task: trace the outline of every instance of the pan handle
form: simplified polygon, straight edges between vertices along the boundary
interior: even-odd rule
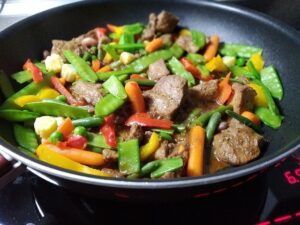
[[[0,151],[0,190],[6,186],[8,184],[14,180],[15,180],[16,177],[20,175],[26,171],[26,166],[24,165],[19,161],[17,161],[12,158],[8,155]]]

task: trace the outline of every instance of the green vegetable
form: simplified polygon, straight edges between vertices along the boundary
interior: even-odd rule
[[[225,43],[220,46],[219,51],[221,55],[235,56],[249,58],[254,54],[259,53],[257,54],[262,54],[263,49],[257,47],[244,45],[238,44],[231,44]]]
[[[188,59],[194,64],[201,64],[206,62],[205,58],[200,54],[196,53],[188,53],[186,57]]]
[[[55,144],[59,141],[63,141],[64,140],[64,136],[63,136],[62,132],[58,131],[56,131],[52,133],[49,138],[50,142],[53,142],[51,143]]]
[[[217,108],[210,111],[204,113],[197,118],[193,121],[192,122],[193,125],[196,125],[205,126],[208,121],[212,115],[216,112],[224,113],[227,110],[231,110],[232,108],[232,106],[230,105],[222,105]]]
[[[184,66],[180,63],[181,62],[174,57],[168,62],[168,63],[173,74],[179,75],[180,76],[186,79],[188,83],[189,88],[190,87],[195,85],[195,80],[192,74],[186,70],[185,70]]]
[[[55,73],[51,71],[50,73],[46,68],[46,65],[45,64],[41,62],[38,62],[34,64],[41,70],[41,71],[44,75],[51,76],[55,74]]]
[[[268,108],[262,107],[257,107],[255,110],[255,114],[259,117],[262,122],[268,126],[275,129],[279,128],[281,125],[281,124],[283,117],[279,115],[277,115],[271,112]]]
[[[171,135],[175,132],[174,131],[173,129],[162,129],[154,128],[156,129],[151,129],[153,130],[151,131],[160,132],[166,133]]]
[[[145,176],[149,174],[155,170],[160,166],[160,160],[157,160],[149,162],[142,167],[140,172],[140,176]]]
[[[174,128],[179,132],[182,132],[186,130],[186,126],[183,124],[179,124],[173,123],[172,126]]]
[[[122,106],[125,102],[125,101],[119,98],[118,98],[111,94],[108,94],[105,96],[98,102],[97,103],[95,107],[95,115],[103,117],[108,115],[115,111]]]
[[[207,141],[209,144],[212,140],[216,129],[221,120],[221,116],[222,116],[220,112],[215,112],[215,114],[214,112],[209,120],[208,124],[206,128],[206,135]]]
[[[237,58],[236,63],[237,66],[241,67],[245,65],[246,61],[246,59],[242,57],[238,57],[240,58]]]
[[[203,65],[199,64],[198,66],[197,64],[197,67],[200,72],[202,77],[206,77],[210,76],[210,72],[205,65]]]
[[[274,98],[281,100],[283,96],[283,88],[279,77],[276,70],[273,65],[270,66],[265,68],[260,72],[261,76],[261,80],[264,85],[268,88]]]
[[[138,139],[131,139],[131,140],[119,143],[118,148],[118,163],[120,172],[127,174],[129,174],[136,173],[140,171],[140,155]]]
[[[38,113],[43,115],[60,116],[73,118],[77,119],[78,118],[83,118],[88,117],[91,115],[90,114],[86,108],[74,106],[69,105],[58,101],[52,100],[44,100],[40,102],[34,102],[28,103],[24,106],[28,109],[36,113]]]
[[[159,136],[163,139],[168,140],[172,140],[172,136],[170,134],[163,132],[159,132]]]
[[[24,127],[20,125],[16,124],[14,126],[14,134],[16,141],[20,146],[25,148],[26,149],[32,151],[30,152],[35,152],[35,150],[38,146],[38,143],[36,135],[33,129]]]
[[[230,70],[235,77],[244,76],[249,79],[255,79],[255,78],[252,73],[245,69],[245,68],[237,66],[234,66],[230,68]]]
[[[119,42],[120,45],[129,44],[133,44],[135,42],[134,35],[132,33],[128,32],[124,32],[120,37]]]
[[[65,103],[66,103],[66,97],[64,95],[60,95],[56,97],[55,100]]]
[[[132,51],[140,49],[143,49],[144,48],[144,44],[140,43],[133,43],[129,44],[121,44],[109,45],[111,48],[121,50],[128,51]],[[118,59],[113,59],[116,60]]]
[[[8,77],[4,72],[3,70],[0,70],[0,88],[5,97],[8,97],[14,94],[14,90]]]
[[[249,127],[256,131],[258,133],[262,133],[262,132],[261,128],[252,122],[252,121],[245,117],[241,116],[241,115],[234,112],[230,110],[226,110],[225,113],[231,117],[235,119],[236,119],[244,124]]]
[[[89,132],[88,131],[86,136],[88,141],[88,145],[89,147],[100,148],[111,148],[106,142],[105,137],[101,134],[97,134]]]
[[[84,118],[75,120],[72,120],[72,124],[76,127],[77,126],[82,126],[88,128],[98,126],[102,124],[103,122],[103,118],[99,117],[88,117]]]
[[[26,82],[28,82],[32,80],[32,74],[28,71],[20,71],[18,72],[13,74],[11,77],[19,83],[22,84]]]
[[[126,100],[127,96],[125,89],[123,85],[116,76],[111,76],[110,78],[103,83],[103,87],[109,92],[116,97],[124,100],[125,98]]]
[[[83,56],[82,57],[83,60],[86,61],[90,61],[91,59],[91,54],[89,52],[85,52]]]
[[[197,31],[193,30],[191,31],[192,35],[192,40],[193,44],[199,48],[200,49],[201,49],[205,46],[206,42],[206,37],[204,33]]]
[[[201,109],[199,108],[195,108],[188,116],[185,120],[184,123],[186,126],[190,127],[191,123],[201,114]]]
[[[103,49],[112,57],[114,61],[119,60],[119,55],[116,51],[114,47],[113,49],[113,45],[103,45]]]
[[[182,48],[181,48],[176,44],[174,44],[171,48],[163,50],[157,51],[142,57],[129,64],[125,69],[117,71],[113,71],[107,72],[97,73],[99,79],[104,80],[108,79],[110,76],[114,75],[118,77],[123,75],[127,75],[133,73],[139,73],[146,69],[149,65],[155,62],[160,59],[168,60],[169,59],[174,56],[174,57],[179,58],[183,53],[184,52]]]
[[[167,172],[171,172],[183,167],[183,161],[181,157],[174,157],[176,158],[171,158],[160,160],[159,161],[160,166],[155,170],[152,172],[151,173],[151,178],[156,178],[160,177]]]
[[[28,156],[33,158],[37,158],[37,157],[34,152],[31,151],[21,146],[18,146],[18,149],[23,153]]]
[[[256,69],[251,61],[249,60],[246,64],[248,69],[254,78],[259,80],[260,79],[260,75],[258,71]]]
[[[87,131],[85,127],[83,126],[76,126],[73,132],[75,136],[76,135],[85,136],[87,135]]]
[[[86,61],[72,52],[73,51],[66,50],[65,52],[64,50],[64,55],[69,62],[73,65],[75,69],[78,73],[81,79],[94,83],[97,81],[97,77],[95,73],[91,68],[86,62]]]
[[[36,118],[40,116],[40,114],[35,112],[31,112],[27,110],[8,109],[7,109],[4,109],[0,110],[0,118],[10,121],[17,122],[21,122],[31,120]]]
[[[126,32],[130,33],[134,35],[139,34],[143,31],[144,27],[144,25],[140,23],[136,23],[132,24],[126,25],[124,27],[124,33]]]
[[[146,79],[141,80],[137,79],[128,79],[130,80],[126,80],[125,83],[132,81],[134,81],[138,84],[142,86],[150,86],[150,87],[155,85],[156,82],[152,80]]]

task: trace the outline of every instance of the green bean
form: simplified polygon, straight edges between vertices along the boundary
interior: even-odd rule
[[[219,112],[215,112],[215,114],[214,112],[209,120],[208,124],[206,128],[206,135],[207,141],[209,144],[212,140],[216,129],[221,120],[221,113]]]
[[[64,50],[64,55],[69,62],[73,65],[75,69],[78,73],[81,78],[81,79],[94,83],[96,82],[98,78],[97,77],[95,73],[91,68],[83,59],[72,52],[68,50],[66,50],[65,52]]]
[[[74,126],[82,126],[88,128],[98,126],[102,124],[103,122],[103,118],[101,117],[86,117],[88,118],[76,119],[78,120],[73,120],[72,123]]]

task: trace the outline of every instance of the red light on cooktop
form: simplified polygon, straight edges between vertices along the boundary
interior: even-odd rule
[[[285,215],[278,217],[274,219],[274,222],[279,224],[280,223],[284,223],[292,219],[292,216],[290,215]]]
[[[254,225],[270,225],[272,223],[269,221],[265,221],[261,222]]]
[[[300,182],[300,167],[299,167],[298,168],[290,170],[285,171],[283,174],[284,176],[286,181],[291,185],[292,185],[296,184]],[[300,163],[296,164],[299,166],[300,165]]]

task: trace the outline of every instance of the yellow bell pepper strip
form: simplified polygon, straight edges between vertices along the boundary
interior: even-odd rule
[[[223,61],[219,54],[218,56],[217,56],[213,58],[205,65],[207,69],[211,72],[213,71],[224,72],[228,70],[228,68],[226,66],[223,62]]]
[[[141,147],[140,156],[142,161],[144,161],[146,160],[159,148],[160,144],[160,140],[159,136],[156,132],[152,132],[150,139],[149,139],[148,143]]]
[[[257,53],[255,53],[255,54],[251,56],[250,60],[254,66],[256,70],[260,72],[263,68],[265,63],[263,58],[261,54]]]
[[[191,36],[192,34],[190,30],[186,29],[181,29],[179,33],[180,36]]]
[[[109,177],[110,175],[106,173],[99,170],[88,167],[72,160],[64,156],[59,154],[47,147],[47,145],[41,145],[36,149],[36,153],[39,159],[50,164],[66,169],[78,172],[92,175]]]
[[[251,84],[247,84],[247,85],[255,90],[256,94],[254,101],[254,105],[260,107],[266,107],[267,105],[267,101],[261,86],[258,86],[260,85],[253,83],[249,83]]]
[[[116,26],[111,24],[107,24],[107,28],[112,32],[118,34],[116,35],[121,35],[124,31],[124,26]]]
[[[41,100],[46,99],[55,99],[58,95],[59,97],[60,93],[53,89],[48,87],[44,87],[46,88],[42,88],[37,94],[37,95]]]
[[[14,100],[15,104],[21,107],[22,107],[28,103],[35,102],[37,102],[41,100],[38,96],[34,95],[23,95],[25,96],[21,96]]]

